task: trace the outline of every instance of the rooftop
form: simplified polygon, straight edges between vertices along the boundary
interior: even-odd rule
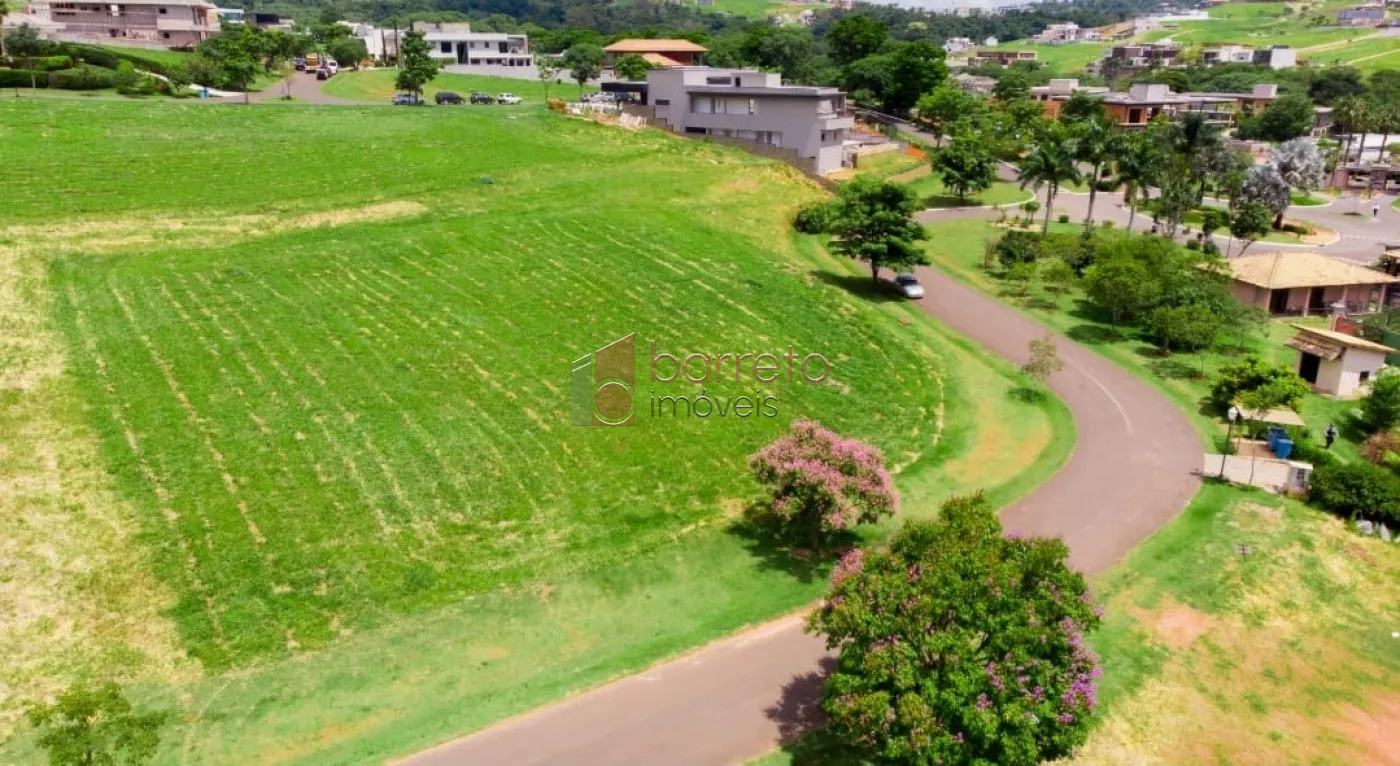
[[[708,49],[688,40],[680,39],[624,39],[607,46],[604,50],[609,53],[706,53]]]
[[[1341,355],[1341,347],[1358,349],[1387,354],[1397,353],[1396,349],[1355,336],[1319,328],[1313,328],[1298,324],[1293,324],[1294,329],[1299,330],[1299,335],[1287,342],[1288,346],[1328,359],[1335,359]]]
[[[1400,282],[1397,278],[1351,261],[1332,257],[1316,252],[1280,252],[1246,256],[1230,260],[1233,277],[1236,281],[1268,289],[1280,289],[1300,287],[1319,287],[1364,284],[1384,284]]]

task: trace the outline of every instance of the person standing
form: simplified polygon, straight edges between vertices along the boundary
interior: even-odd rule
[[[1380,203],[1377,201],[1373,201],[1372,210],[1373,218],[1377,218],[1380,210]]]
[[[1338,432],[1334,424],[1329,424],[1329,425],[1325,432],[1325,447],[1330,450],[1338,435]]]

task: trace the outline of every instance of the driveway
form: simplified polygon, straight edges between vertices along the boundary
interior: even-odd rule
[[[664,763],[679,766],[714,766],[737,763],[770,749],[812,715],[828,655],[819,639],[803,634],[799,617],[789,617],[710,645],[687,656],[419,754],[404,761],[415,766],[541,766],[564,763],[579,766]],[[1101,572],[1180,511],[1197,490],[1202,444],[1180,409],[1153,388],[1089,350],[1065,338],[1055,339],[1066,367],[1049,384],[1072,411],[1078,431],[1077,449],[1058,474],[1001,515],[1006,528],[1034,534],[1063,536],[1071,550],[1071,563],[1089,574]],[[1027,358],[1029,342],[1047,331],[1018,311],[929,267],[918,273],[929,293],[920,305],[937,319],[1019,365]]]
[[[250,93],[248,100],[255,103],[265,101],[276,101],[282,97],[286,91],[285,84],[290,82],[290,94],[296,103],[305,103],[323,105],[365,105],[372,102],[356,101],[332,96],[322,91],[321,86],[326,81],[318,81],[314,72],[295,72],[286,79],[259,92]],[[244,103],[244,97],[240,94],[219,100],[228,103]]]

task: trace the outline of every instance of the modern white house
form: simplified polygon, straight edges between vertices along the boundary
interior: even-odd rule
[[[955,56],[971,50],[973,50],[978,46],[970,38],[964,37],[953,37],[946,40],[943,47],[949,56]]]
[[[846,112],[846,95],[837,88],[784,85],[779,74],[752,70],[703,67],[675,67],[648,71],[646,100],[654,116],[674,133],[709,136],[776,150],[789,150],[814,174],[823,175],[843,167],[844,147],[855,119]]]
[[[534,64],[526,35],[488,32],[473,32],[469,23],[445,23],[415,22],[412,29],[423,33],[428,44],[430,56],[450,63],[469,66],[495,66],[528,67]]]
[[[1273,46],[1263,49],[1257,49],[1252,46],[1239,44],[1221,44],[1205,47],[1201,52],[1201,63],[1207,66],[1230,63],[1266,65],[1273,69],[1291,68],[1297,65],[1297,50],[1284,46]]]

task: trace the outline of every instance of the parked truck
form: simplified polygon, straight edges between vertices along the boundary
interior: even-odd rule
[[[320,68],[322,61],[320,54],[316,52],[308,52],[305,57],[305,63],[306,71],[313,72]]]

